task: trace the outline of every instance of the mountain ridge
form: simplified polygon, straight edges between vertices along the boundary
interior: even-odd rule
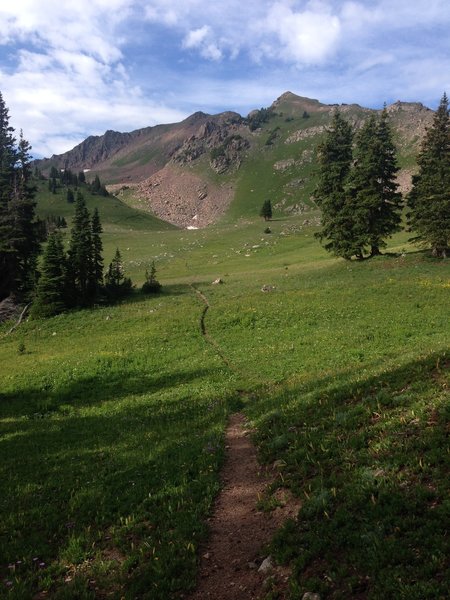
[[[284,212],[303,211],[314,208],[312,197],[317,146],[331,120],[333,112],[338,108],[357,130],[369,115],[381,112],[355,104],[328,104],[287,91],[277,98],[268,108],[251,111],[246,118],[231,110],[212,115],[198,110],[179,123],[161,124],[128,132],[106,131],[102,136],[90,136],[66,153],[35,161],[35,165],[47,174],[51,167],[90,171],[88,178],[96,174],[117,193],[125,188],[132,189],[141,207],[178,226],[206,226],[223,217],[233,203],[240,202],[244,213],[251,214],[266,195]],[[415,166],[415,159],[426,128],[431,122],[433,111],[421,103],[398,101],[387,107],[394,133],[401,170],[399,176],[402,191],[408,191]]]

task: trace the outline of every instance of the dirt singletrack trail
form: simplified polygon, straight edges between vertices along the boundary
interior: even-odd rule
[[[257,570],[267,555],[264,551],[264,546],[268,543],[275,532],[288,517],[296,517],[299,506],[289,502],[269,513],[258,510],[257,505],[267,486],[273,479],[273,472],[269,469],[261,468],[257,461],[256,450],[249,437],[244,416],[239,413],[231,416],[226,433],[226,459],[222,474],[222,488],[216,501],[212,516],[209,520],[210,538],[201,551],[197,590],[185,597],[189,600],[252,600],[262,598],[267,591],[264,584],[268,577],[273,577],[278,588],[286,587],[288,572],[279,568],[262,572]]]
[[[268,585],[276,585],[280,600],[284,599],[283,590],[287,588],[288,570],[278,567],[259,570],[267,555],[265,548],[278,528],[289,518],[296,518],[300,506],[298,501],[294,500],[287,490],[279,490],[276,496],[279,506],[270,512],[258,511],[258,503],[265,495],[267,488],[277,476],[276,470],[258,464],[256,448],[251,440],[245,416],[240,413],[231,415],[225,434],[225,462],[221,475],[221,490],[215,502],[211,516],[208,520],[210,530],[208,541],[201,547],[196,591],[182,597],[188,600],[255,600],[263,598],[269,590]],[[220,346],[208,332],[205,321],[210,304],[205,294],[192,285],[193,290],[204,305],[199,324],[202,335],[232,371],[238,372],[237,368],[229,362]]]

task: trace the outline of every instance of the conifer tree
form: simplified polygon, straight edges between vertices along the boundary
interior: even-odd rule
[[[379,119],[372,115],[365,123],[356,138],[355,163],[350,175],[347,190],[347,203],[354,219],[353,238],[361,256],[365,247],[369,246],[371,257],[380,254],[380,248],[386,245],[384,239],[400,229],[401,194],[397,190],[396,174],[398,170],[396,162],[396,153],[389,124],[386,108],[384,108]]]
[[[266,199],[263,204],[260,211],[260,216],[264,218],[265,221],[271,220],[272,216],[272,208],[270,199]]]
[[[91,287],[93,267],[91,223],[90,217],[83,196],[77,198],[75,205],[75,212],[68,254],[67,285],[67,290],[74,304],[84,306],[89,304],[91,300],[92,287]]]
[[[418,174],[413,177],[413,186],[408,198],[408,223],[410,227],[416,234],[414,241],[430,245],[434,256],[439,257],[447,257],[450,252],[450,134],[449,105],[447,95],[444,93],[434,117],[433,124],[427,131],[417,160],[419,168]]]
[[[52,166],[50,170],[49,179],[55,179],[60,178],[60,173],[56,167],[54,166]]]
[[[102,255],[103,249],[101,237],[102,229],[98,209],[95,208],[92,219],[91,227],[92,239],[91,237],[92,245],[92,270],[90,282],[90,294],[93,299],[95,299],[99,297],[103,283],[103,259]]]
[[[41,275],[37,284],[36,295],[32,308],[31,314],[35,317],[47,317],[62,312],[66,306],[66,258],[60,232],[56,231],[50,235],[43,257],[41,268]]]
[[[108,268],[108,270],[105,276],[105,287],[108,297],[112,300],[125,296],[131,291],[132,287],[131,279],[125,277],[124,269],[121,254],[118,248],[117,248],[113,259]]]
[[[100,192],[101,188],[101,183],[98,175],[95,175],[94,181],[92,182],[91,186],[91,190],[93,194],[96,194]]]
[[[160,292],[162,287],[160,283],[156,278],[156,270],[155,263],[156,262],[152,261],[150,271],[146,270],[145,275],[145,281],[142,287],[142,293],[156,293]]]
[[[34,198],[35,188],[32,184],[32,177],[29,154],[31,147],[23,137],[21,131],[18,145],[13,135],[14,130],[9,124],[9,113],[0,92],[0,300],[12,293],[23,297],[29,292],[34,282],[36,259],[39,249],[39,240],[38,227],[35,221],[35,203]]]
[[[325,242],[325,248],[336,255],[349,259],[354,255],[360,253],[360,248],[355,238],[355,221],[346,201],[346,188],[347,180],[352,164],[352,147],[353,133],[351,125],[336,111],[333,116],[331,127],[327,132],[325,139],[318,149],[319,181],[315,191],[315,199],[322,212],[322,230],[316,235],[320,240]]]

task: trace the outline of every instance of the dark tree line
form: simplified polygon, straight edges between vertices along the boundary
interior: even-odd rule
[[[72,172],[70,169],[59,170],[54,166],[52,166],[49,173],[48,186],[49,191],[56,194],[59,188],[67,188],[67,202],[73,202],[75,198],[72,188],[85,188],[93,194],[99,195],[105,197],[110,196],[104,184],[102,184],[98,175],[95,175],[94,180],[90,183],[86,181],[86,176],[83,170],[77,173]]]
[[[338,256],[348,259],[352,257],[362,258],[366,255],[376,256],[386,244],[385,240],[401,228],[401,213],[403,204],[396,180],[398,169],[395,148],[386,107],[379,117],[371,116],[356,135],[351,126],[337,111],[324,141],[319,147],[319,180],[315,193],[316,201],[322,211],[322,228],[318,235],[326,249]],[[408,227],[417,234],[412,240],[431,246],[434,256],[448,256],[450,239],[450,127],[447,95],[444,94],[431,127],[427,130],[418,159],[419,172],[413,179],[413,187],[407,198],[408,214]]]
[[[32,300],[32,315],[39,317],[47,317],[71,308],[91,306],[98,302],[112,302],[129,294],[133,288],[131,280],[125,276],[122,258],[118,248],[104,276],[103,248],[101,239],[102,227],[97,209],[90,215],[79,186],[86,186],[91,192],[103,195],[108,194],[97,175],[91,184],[86,184],[83,171],[76,175],[67,169],[59,173],[54,166],[50,172],[50,184],[78,186],[76,197],[70,198],[74,203],[74,217],[67,251],[65,250],[62,229],[68,227],[64,217],[49,216],[44,220],[37,219],[35,215],[37,189],[33,182],[45,179],[37,168],[32,174],[30,166],[30,146],[21,133],[18,142],[14,136],[14,130],[9,124],[8,110],[0,92],[0,301],[9,296],[19,302]],[[148,293],[159,292],[161,287],[155,276],[156,270],[153,262],[150,271],[146,273],[146,280],[142,291]],[[47,240],[44,252],[37,269],[41,243]]]
[[[35,216],[35,191],[30,164],[30,154],[31,147],[20,132],[18,142],[14,135],[14,130],[9,123],[9,112],[0,92],[0,300],[11,295],[21,299],[28,298],[35,283],[37,259],[40,249],[38,225]]]
[[[50,236],[42,259],[41,274],[37,284],[32,313],[34,317],[47,317],[71,308],[91,306],[96,303],[114,301],[125,296],[131,292],[133,286],[131,280],[125,276],[120,250],[117,250],[104,278],[103,273],[103,249],[101,237],[102,228],[97,207],[91,216],[86,206],[83,196],[79,196],[75,204],[75,211],[68,250],[64,249],[63,238],[60,230],[55,230]]]
[[[398,171],[394,146],[386,108],[379,117],[372,116],[365,123],[356,137],[350,124],[337,111],[334,115],[331,127],[324,141],[319,148],[319,182],[315,192],[315,198],[322,211],[322,229],[317,236],[324,242],[325,248],[336,255],[349,259],[353,256],[361,258],[368,253],[372,256],[379,254],[381,248],[386,245],[385,239],[400,229],[402,201],[401,195],[397,190],[396,175]]]

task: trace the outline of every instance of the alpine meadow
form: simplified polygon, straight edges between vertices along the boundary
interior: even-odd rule
[[[270,105],[242,117],[233,111],[212,115],[198,112],[179,123],[90,137],[67,153],[32,161],[30,144],[12,128],[6,102],[0,94],[0,570],[0,596],[10,600],[169,599],[362,600],[443,600],[448,597],[450,577],[450,318],[450,124],[446,93],[435,112],[418,103],[396,103],[376,111],[356,105],[329,105],[287,92]],[[221,522],[217,515],[225,488],[252,496],[252,512],[277,525],[253,555],[241,559],[239,527],[234,530],[236,552],[222,560],[213,540],[221,541]],[[228,469],[231,442],[227,425],[237,413],[245,425],[243,435],[256,449],[259,477],[265,477],[264,492],[256,495]],[[198,591],[221,572],[228,590]],[[247,518],[239,501],[230,507],[231,523]]]

